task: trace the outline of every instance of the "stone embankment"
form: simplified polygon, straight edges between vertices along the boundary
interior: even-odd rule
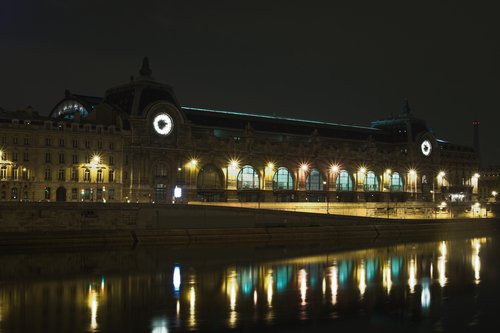
[[[323,241],[336,242],[349,240],[356,241],[379,239],[424,239],[433,236],[446,237],[452,235],[477,233],[483,235],[498,229],[498,220],[493,218],[390,219],[379,217],[367,217],[297,212],[231,207],[177,204],[173,205],[105,203],[0,203],[0,247],[5,250],[14,247],[42,247],[53,246],[76,247],[155,245],[170,244],[235,243],[270,243],[312,241]]]

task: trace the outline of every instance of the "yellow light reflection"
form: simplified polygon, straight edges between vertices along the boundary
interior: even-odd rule
[[[445,286],[447,282],[446,273],[446,263],[447,247],[445,241],[441,242],[440,249],[441,255],[438,259],[438,265],[439,283],[441,287]]]
[[[254,305],[258,305],[257,304],[258,297],[257,290],[254,290],[253,296],[254,304]]]
[[[189,293],[189,298],[190,308],[188,326],[189,329],[193,329],[196,328],[196,319],[195,308],[196,298],[196,294],[194,286],[191,286]]]
[[[229,286],[228,290],[230,302],[230,312],[229,323],[228,323],[230,328],[234,328],[236,324],[237,320],[237,313],[235,310],[236,306],[237,290],[237,275],[236,271],[232,271],[229,276],[229,281],[228,282]]]
[[[392,285],[391,272],[391,262],[392,261],[388,260],[384,263],[383,270],[383,284],[384,288],[386,288],[388,294],[390,293]]]
[[[301,297],[301,305],[306,305],[306,301],[307,283],[307,273],[304,268],[299,271],[299,285]]]
[[[360,292],[361,297],[363,297],[364,294],[366,289],[366,273],[364,265],[364,261],[362,260],[359,267],[358,272],[358,285]]]
[[[98,295],[95,289],[94,291],[90,285],[89,287],[89,291],[87,303],[88,303],[88,306],[91,311],[91,315],[90,330],[93,332],[97,331],[98,325],[97,320],[98,300]]]
[[[322,282],[322,295],[325,296],[326,292],[326,281],[325,277],[323,277]]]
[[[472,242],[472,266],[474,270],[475,283],[479,285],[480,279],[480,274],[481,264],[479,255],[481,244],[480,239],[473,239]]]
[[[176,305],[176,316],[179,317],[180,313],[180,302],[181,301],[177,300]]]
[[[409,265],[409,270],[408,274],[409,274],[408,284],[410,289],[410,293],[414,293],[415,291],[415,287],[417,283],[416,274],[416,261],[413,259],[411,259]]]
[[[269,270],[269,271],[265,278],[265,283],[267,294],[267,298],[268,306],[271,307],[272,307],[273,292],[273,274],[272,270]]]
[[[330,269],[330,279],[331,299],[332,305],[335,305],[337,302],[338,282],[338,270],[335,264]]]

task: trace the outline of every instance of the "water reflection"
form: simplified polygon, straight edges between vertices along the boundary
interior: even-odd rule
[[[441,256],[439,256],[438,261],[438,265],[439,283],[441,287],[445,286],[447,281],[446,272],[446,261],[447,249],[446,242],[442,241],[440,245],[440,250]]]
[[[169,265],[151,273],[127,273],[91,276],[84,275],[74,278],[21,282],[5,279],[0,286],[0,329],[2,333],[21,331],[43,332],[74,331],[127,331],[133,320],[143,317],[144,323],[137,331],[147,330],[156,333],[183,330],[195,330],[249,327],[253,325],[271,325],[299,320],[320,320],[323,315],[333,321],[331,314],[372,304],[393,304],[397,308],[419,309],[428,316],[432,313],[431,309],[443,303],[443,294],[436,291],[451,286],[450,290],[469,285],[477,288],[485,283],[480,271],[486,264],[485,255],[494,240],[483,238],[401,245],[296,258],[239,264],[212,266],[186,261]],[[41,312],[46,314],[53,326],[42,320]],[[28,323],[22,320],[28,316],[34,319]],[[25,330],[15,330],[20,324]],[[131,318],[130,313],[140,314]]]

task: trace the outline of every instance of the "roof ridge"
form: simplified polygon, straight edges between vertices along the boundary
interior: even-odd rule
[[[374,131],[381,131],[380,129],[372,127],[366,126],[354,125],[350,125],[334,123],[323,121],[295,118],[276,116],[238,112],[221,110],[218,110],[203,108],[184,106],[180,107],[183,109],[197,111],[202,111],[218,113],[229,114],[233,115],[250,116],[260,118],[270,119],[283,120],[297,122],[306,122],[311,124],[315,124],[336,126],[356,128],[373,130]]]

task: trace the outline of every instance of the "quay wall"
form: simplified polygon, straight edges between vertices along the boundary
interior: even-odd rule
[[[46,246],[134,246],[140,244],[161,244],[226,243],[251,242],[282,242],[312,240],[322,240],[337,241],[384,238],[400,239],[409,236],[414,238],[470,232],[483,233],[498,229],[498,222],[496,218],[484,218],[398,219],[310,213],[248,208],[177,204],[163,205],[154,204],[90,203],[42,203],[0,203],[0,247],[5,250],[12,246],[25,246],[29,247]]]

